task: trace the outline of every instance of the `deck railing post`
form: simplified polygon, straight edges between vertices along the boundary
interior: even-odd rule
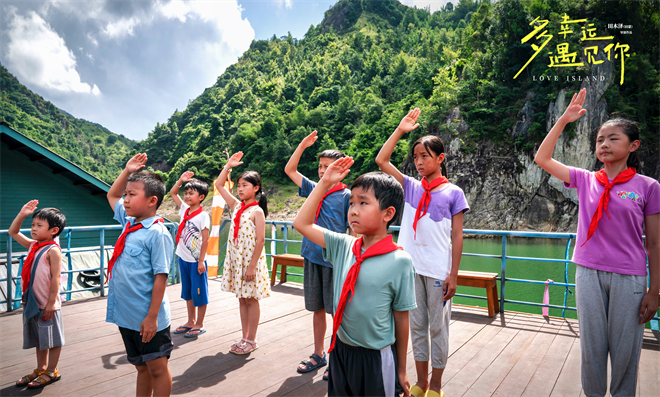
[[[69,228],[67,235],[67,250],[68,266],[68,270],[72,272],[72,259],[70,250],[71,248],[71,234],[74,232],[70,229]],[[68,291],[72,290],[73,277],[73,273],[68,273],[67,290]],[[67,293],[66,296],[66,301],[69,301],[71,298],[71,293]]]
[[[287,242],[288,234],[288,225],[284,225],[283,227],[282,225],[283,235],[283,246],[284,254],[287,254],[288,252]]]
[[[105,296],[104,277],[104,262],[105,250],[104,246],[105,234],[105,229],[101,229],[100,234],[100,290],[100,294],[101,296]]]
[[[504,314],[505,300],[505,292],[506,270],[506,266],[507,244],[507,236],[502,234],[502,250],[501,273],[501,280],[500,303],[500,312]]]
[[[9,312],[13,311],[13,295],[12,290],[13,286],[12,251],[12,237],[8,235],[7,238],[7,247],[6,252],[7,252],[6,256],[7,260],[7,285],[6,289],[7,293],[7,303],[6,307]]]
[[[568,285],[568,278],[569,258],[570,248],[572,240],[572,236],[569,236],[566,247],[565,252],[565,274],[564,283]],[[567,296],[569,292],[570,291],[568,286],[565,287],[564,296],[564,304],[563,302],[564,309],[562,309],[562,318],[565,318],[565,313],[566,309],[565,309],[567,302]]]

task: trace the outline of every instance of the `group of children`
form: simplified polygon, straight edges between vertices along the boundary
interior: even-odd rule
[[[318,154],[318,184],[297,172],[301,154],[317,140],[316,130],[301,142],[284,169],[306,199],[292,225],[304,236],[301,253],[304,258],[304,297],[306,309],[313,312],[314,352],[296,367],[303,374],[327,365],[324,375],[330,396],[442,396],[442,377],[448,355],[449,325],[463,243],[463,214],[470,209],[462,189],[448,181],[443,141],[434,136],[424,136],[413,143],[411,156],[422,181],[403,175],[389,160],[399,140],[418,126],[419,108],[408,112],[375,159],[382,171],[359,175],[348,189],[342,182],[354,161],[335,149]],[[577,246],[573,260],[577,264],[576,287],[582,351],[582,383],[586,396],[602,396],[606,394],[608,352],[611,358],[611,395],[634,395],[644,326],[656,313],[660,274],[660,185],[653,179],[636,174],[636,151],[640,144],[636,124],[619,118],[605,123],[598,133],[595,152],[605,168],[597,173],[565,166],[551,158],[554,146],[565,125],[583,116],[584,90],[576,96],[538,150],[535,162],[572,188],[577,188],[580,202]],[[130,159],[106,196],[123,228],[108,266],[109,291],[106,320],[119,326],[129,361],[138,371],[136,395],[170,395],[172,383],[168,362],[173,345],[170,335],[170,310],[165,289],[175,243],[156,212],[165,194],[165,185],[158,174],[142,171],[148,159],[144,153]],[[65,217],[55,209],[36,210],[36,200],[25,205],[8,230],[12,238],[30,250],[22,271],[24,298],[24,348],[37,347],[37,369],[17,382],[17,386],[40,387],[60,379],[56,364],[64,341],[58,289],[62,254],[53,240],[64,229]],[[236,178],[238,199],[224,187],[232,168],[241,165],[242,152],[230,156],[215,185],[232,211],[221,290],[234,293],[239,300],[242,338],[228,348],[234,354],[248,354],[258,348],[256,335],[260,314],[259,301],[271,295],[264,247],[267,201],[258,172],[248,170]],[[188,321],[173,331],[192,338],[203,334],[208,291],[205,255],[209,232],[209,218],[200,205],[208,193],[208,186],[186,171],[169,192],[180,209],[181,222],[175,239],[182,279],[182,299],[187,301]],[[406,371],[407,339],[412,339],[417,381],[411,386]],[[19,233],[21,222],[33,213],[32,240]],[[327,314],[333,315],[330,345],[326,355],[324,343]],[[639,200],[615,199],[616,188],[635,192]],[[400,218],[401,226],[397,246],[387,228]],[[646,289],[646,257],[642,236],[645,230],[649,264],[650,289]],[[33,317],[30,295],[39,304]],[[186,182],[183,202],[177,193]]]

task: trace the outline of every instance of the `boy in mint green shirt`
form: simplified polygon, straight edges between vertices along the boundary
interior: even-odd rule
[[[359,239],[325,229],[314,224],[314,218],[318,204],[328,188],[337,184],[348,174],[353,159],[349,157],[337,160],[330,166],[301,209],[293,224],[294,228],[314,243],[324,248],[324,259],[333,263],[334,302],[335,316],[331,346],[328,396],[395,396],[401,390],[408,397],[410,384],[406,372],[406,358],[409,333],[408,310],[416,308],[414,288],[414,268],[410,256],[393,243],[391,236],[387,234],[388,227],[397,217],[404,203],[403,189],[394,178],[381,172],[365,174],[357,178],[351,187],[351,195],[348,216],[349,225],[355,233],[362,235]]]

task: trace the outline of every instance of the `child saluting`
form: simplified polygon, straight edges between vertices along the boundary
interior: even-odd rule
[[[409,383],[406,371],[406,358],[409,333],[408,311],[416,307],[414,291],[414,269],[410,256],[393,243],[392,236],[387,233],[388,227],[396,218],[403,204],[403,190],[393,177],[382,173],[369,173],[358,177],[352,185],[348,218],[350,226],[355,233],[363,235],[359,239],[345,234],[330,231],[315,224],[314,220],[318,206],[327,190],[341,182],[348,173],[354,159],[347,157],[335,161],[327,170],[304,204],[293,223],[294,228],[310,240],[323,248],[324,259],[333,263],[333,277],[334,301],[335,312],[330,352],[329,396],[393,396],[402,389],[409,396]]]
[[[635,396],[645,323],[657,313],[660,282],[660,186],[656,180],[638,174],[639,162],[636,151],[640,146],[638,126],[626,118],[609,120],[600,127],[596,139],[596,156],[604,165],[602,170],[595,172],[567,166],[551,158],[557,141],[566,124],[578,120],[587,111],[582,108],[586,97],[586,88],[574,95],[570,104],[543,141],[534,160],[540,167],[564,182],[565,187],[578,189],[579,215],[576,246],[572,260],[576,265],[576,303],[580,330],[581,366],[581,377],[584,393],[589,396],[604,396],[607,390],[608,352],[611,364],[610,394],[614,396]],[[642,237],[645,231],[648,256],[649,287],[647,291],[646,268],[647,257]]]

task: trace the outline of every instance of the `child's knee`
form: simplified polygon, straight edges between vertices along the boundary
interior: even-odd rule
[[[135,366],[136,370],[137,370],[138,374],[142,375],[149,374],[149,370],[147,366],[146,365],[143,365],[139,366]]]
[[[146,367],[151,376],[155,379],[163,376],[167,376],[169,374],[168,359],[167,357],[162,357],[155,360],[148,361]]]

